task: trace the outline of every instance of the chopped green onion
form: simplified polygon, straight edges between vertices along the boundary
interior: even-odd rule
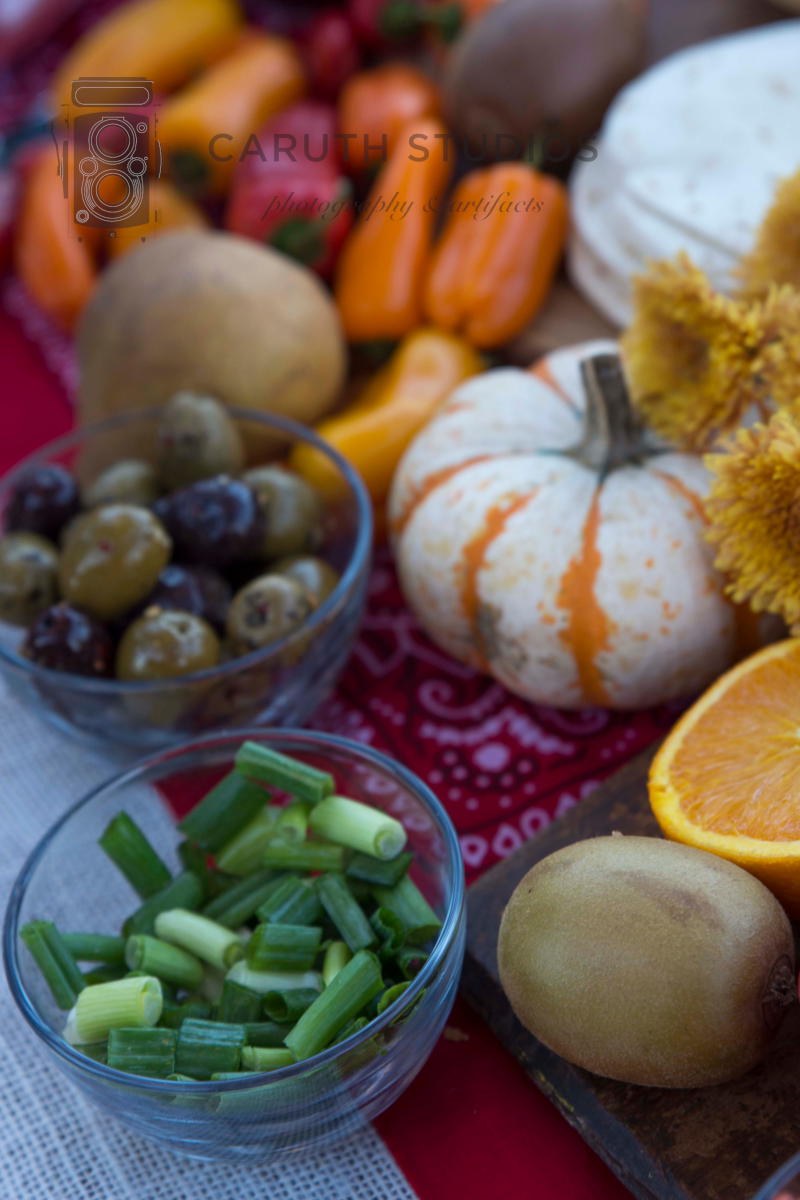
[[[289,845],[296,845],[301,843],[305,840],[307,832],[309,815],[312,806],[309,802],[299,800],[291,803],[282,811],[275,825],[275,837],[277,841]]]
[[[260,905],[256,911],[259,922],[294,925],[312,925],[322,917],[323,912],[321,904],[310,880],[300,879],[295,876],[288,876],[281,879],[280,883]]]
[[[157,1078],[165,1078],[174,1072],[177,1035],[173,1029],[136,1028],[117,1028],[110,1031],[108,1042],[108,1067],[133,1074]]]
[[[142,899],[146,900],[167,886],[171,878],[170,872],[139,828],[126,812],[121,811],[111,821],[99,840],[99,845],[122,872]]]
[[[64,945],[74,959],[79,962],[98,962],[113,965],[125,965],[125,938],[91,933],[62,933],[61,938]]]
[[[192,954],[176,946],[147,935],[134,935],[127,940],[125,954],[127,966],[133,970],[142,970],[188,991],[194,991],[200,986],[203,976],[203,967],[199,959]]]
[[[246,779],[238,771],[231,771],[212,789],[178,825],[185,837],[213,854],[227,843],[261,811],[267,799],[264,789]]]
[[[21,928],[20,936],[33,957],[59,1008],[69,1010],[74,1006],[79,995],[87,985],[74,959],[65,945],[54,922],[40,920],[28,923]],[[81,1040],[90,1041],[99,1039],[86,1038]]]
[[[103,965],[97,967],[90,971],[83,973],[84,982],[88,986],[100,983],[110,982],[125,977],[127,973],[123,967],[107,965]]]
[[[244,948],[240,937],[227,928],[196,913],[178,908],[158,914],[155,923],[156,936],[163,940],[179,946],[212,966],[224,971],[244,955]]]
[[[408,875],[406,875],[396,887],[389,889],[376,887],[372,890],[379,907],[388,909],[400,919],[406,931],[406,942],[412,944],[423,944],[438,934],[443,925]]]
[[[351,1036],[359,1032],[369,1024],[369,1019],[364,1016],[358,1016],[347,1024],[333,1040],[331,1045],[336,1045],[344,1041]]]
[[[309,825],[315,833],[332,841],[380,859],[390,860],[398,856],[406,844],[407,835],[399,821],[380,810],[342,796],[330,796],[314,807],[309,816]]]
[[[370,923],[376,934],[380,944],[377,952],[380,958],[384,961],[395,957],[404,944],[405,938],[405,928],[399,917],[389,909],[379,908],[374,911],[370,919]]]
[[[293,1065],[296,1061],[290,1049],[281,1048],[270,1048],[245,1045],[242,1051],[241,1060],[243,1067],[250,1070],[260,1072],[270,1071]]]
[[[203,915],[228,928],[235,928],[251,918],[259,907],[272,893],[282,880],[282,876],[267,867],[240,881],[223,894],[210,901],[203,909]]]
[[[176,1073],[172,1073],[166,1077],[169,1082],[198,1082],[194,1078],[188,1075]]]
[[[263,1009],[262,996],[251,989],[243,986],[230,979],[226,979],[223,988],[219,1004],[218,1015],[219,1020],[227,1023],[244,1025],[259,1022]]]
[[[178,1030],[186,1019],[209,1020],[211,1012],[211,1005],[200,996],[187,998],[183,1003],[165,1001],[159,1025]]]
[[[292,846],[271,842],[267,847],[262,857],[263,865],[284,870],[298,870],[319,871],[344,870],[344,852],[343,847],[308,841],[296,846]]]
[[[298,1061],[309,1058],[326,1047],[346,1024],[350,1022],[383,987],[380,964],[378,956],[361,949],[337,975],[330,985],[306,1011],[286,1038],[285,1043]]]
[[[219,868],[234,875],[242,877],[249,875],[261,865],[264,852],[274,836],[277,819],[282,810],[277,805],[266,805],[238,834],[224,845],[216,855],[216,861]]]
[[[311,969],[316,958],[321,940],[321,928],[312,926],[302,926],[279,923],[259,924],[247,944],[247,964],[255,970],[303,971]]]
[[[350,961],[352,953],[344,941],[333,941],[326,950],[322,970],[322,976],[325,987],[329,986],[332,981],[343,967]]]
[[[69,1013],[63,1036],[70,1044],[84,1044],[104,1040],[115,1028],[151,1027],[156,1025],[161,1015],[163,1000],[161,984],[157,978],[145,976],[132,978],[86,987],[80,994],[75,1005]]]
[[[378,939],[364,913],[350,892],[343,876],[339,874],[329,873],[314,880],[314,888],[326,912],[352,953],[375,945]]]
[[[380,998],[377,1008],[378,1017],[405,992],[411,985],[409,981],[396,984],[386,989]]]
[[[197,876],[202,884],[204,901],[210,901],[222,894],[234,884],[235,880],[208,864],[208,852],[186,839],[178,845],[178,854],[184,869],[191,871]]]
[[[415,947],[405,947],[398,952],[395,962],[406,980],[412,980],[421,970],[429,956],[425,951]]]
[[[185,871],[170,882],[166,887],[146,901],[123,925],[123,933],[125,937],[137,934],[155,934],[155,919],[159,913],[175,908],[194,910],[199,907],[203,898],[202,882],[191,871]]]
[[[273,991],[266,994],[263,998],[263,1008],[265,1013],[271,1021],[277,1024],[294,1024],[316,999],[319,993],[316,989],[301,988],[284,991]]]
[[[264,1022],[245,1023],[246,1037],[246,1044],[253,1046],[268,1047],[272,1048],[283,1047],[283,1042],[285,1037],[291,1029],[291,1024],[278,1024],[272,1021],[262,1021]]]
[[[251,1070],[239,1070],[241,1071],[219,1072],[213,1073],[210,1078],[212,1082],[220,1082],[236,1080],[247,1077],[251,1077],[259,1072]]]
[[[245,1031],[243,1026],[209,1021],[185,1020],[178,1034],[175,1058],[175,1068],[178,1072],[193,1076],[200,1080],[209,1079],[212,1074],[219,1072],[233,1072],[239,1069],[241,1053],[245,1043]]]
[[[334,791],[334,779],[331,775],[252,741],[245,741],[237,753],[235,759],[236,768],[244,777],[260,780],[311,804],[316,804]]]
[[[73,1049],[96,1062],[107,1064],[108,1047],[106,1041],[102,1041],[91,1044],[85,1045],[74,1045]]]
[[[376,886],[393,887],[397,885],[406,873],[414,857],[413,852],[407,851],[388,861],[363,853],[355,853],[347,865],[346,874],[349,880],[353,879]]]
[[[175,1001],[176,998],[174,988],[167,982],[163,980],[159,980],[161,985],[162,999],[166,1000]],[[139,969],[135,969],[128,972],[123,978],[149,978],[152,973]]]
[[[237,962],[226,977],[263,995],[273,991],[284,991],[297,988],[314,988],[319,991],[323,990],[321,975],[315,971],[298,972],[256,971],[250,968],[245,961]]]

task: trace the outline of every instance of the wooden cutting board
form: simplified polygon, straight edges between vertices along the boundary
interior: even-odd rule
[[[467,951],[461,987],[467,999],[533,1080],[635,1196],[644,1200],[749,1200],[777,1168],[800,1149],[800,1006],[793,1007],[768,1058],[755,1070],[733,1083],[714,1088],[683,1090],[643,1088],[607,1080],[570,1065],[538,1042],[515,1018],[499,984],[496,954],[497,935],[502,912],[518,882],[534,864],[558,849],[579,840],[612,833],[661,836],[648,804],[646,778],[653,751],[649,751],[612,777],[592,795],[533,840],[485,874],[469,889]]]

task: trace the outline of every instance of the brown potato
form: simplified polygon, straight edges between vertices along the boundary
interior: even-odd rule
[[[545,149],[543,167],[571,159],[581,148],[581,139],[588,139],[599,130],[603,116],[614,95],[643,67],[646,41],[646,6],[637,0],[506,0],[468,28],[455,47],[449,63],[444,88],[445,113],[450,127],[459,139],[465,137],[473,155],[481,155],[486,141],[486,159],[514,157],[514,138],[523,151],[532,136],[553,134]]]
[[[106,268],[81,319],[78,338],[80,376],[79,413],[82,424],[121,412],[165,403],[182,390],[215,397],[223,404],[279,413],[313,425],[337,403],[346,373],[347,352],[337,311],[330,297],[312,271],[268,247],[226,232],[167,233]],[[136,456],[152,459],[152,433],[139,444],[135,431],[128,429],[103,441],[103,463],[90,463],[96,472],[115,458]],[[243,429],[248,459],[257,461],[267,447],[253,424]],[[90,470],[88,460],[80,465],[84,474]]]
[[[540,1041],[568,1060],[588,1070],[629,1083],[666,1087],[699,1087],[730,1081],[754,1067],[770,1048],[789,1003],[797,1001],[792,933],[782,906],[760,882],[739,867],[706,852],[656,838],[616,836],[578,842],[543,859],[520,882],[505,911],[500,928],[498,954],[501,983],[518,1018]]]

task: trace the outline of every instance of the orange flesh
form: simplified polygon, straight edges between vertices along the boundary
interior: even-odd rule
[[[800,840],[800,639],[785,655],[767,661],[740,678],[699,717],[676,751],[670,765],[670,782],[678,797],[681,811],[691,823],[707,831],[773,842]]]
[[[596,660],[597,653],[608,647],[608,638],[611,631],[610,622],[594,595],[594,586],[602,560],[597,544],[600,516],[598,491],[595,495],[584,526],[581,552],[570,563],[562,579],[557,605],[568,612],[569,623],[561,636],[574,655],[582,690],[587,703],[598,706],[610,703]]]

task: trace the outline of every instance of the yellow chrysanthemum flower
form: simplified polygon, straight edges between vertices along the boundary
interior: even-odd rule
[[[739,295],[750,300],[767,297],[771,286],[788,284],[800,291],[800,171],[779,184],[774,199],[759,229],[753,250],[742,258],[736,272],[741,283]]]
[[[730,577],[726,590],[735,602],[749,601],[753,610],[780,614],[795,633],[800,632],[800,426],[796,410],[776,412],[767,423],[740,430],[730,439],[725,453],[706,455],[704,462],[714,477],[705,505],[709,520],[708,539],[719,546],[715,565]]]
[[[773,288],[765,300],[757,302],[730,299],[715,291],[704,274],[683,254],[674,262],[653,263],[648,274],[634,280],[634,318],[621,343],[633,402],[655,431],[683,449],[697,452],[709,449],[719,437],[737,426],[752,408],[765,420],[772,411],[800,397],[800,296],[792,287]]]

